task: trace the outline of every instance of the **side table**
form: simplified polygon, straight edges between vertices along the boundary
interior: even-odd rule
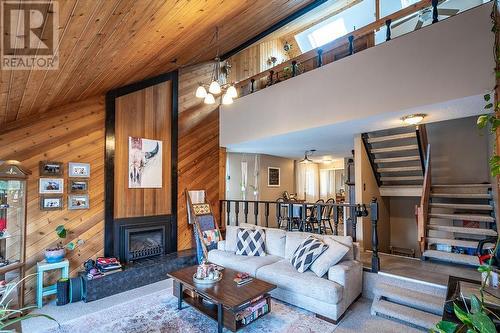
[[[55,263],[47,263],[45,260],[37,263],[37,286],[36,299],[37,307],[40,308],[43,306],[43,297],[45,296],[52,295],[57,293],[57,285],[55,284],[48,286],[43,285],[44,272],[47,272],[58,269],[61,269],[61,278],[69,278],[69,261],[66,259],[62,261]]]

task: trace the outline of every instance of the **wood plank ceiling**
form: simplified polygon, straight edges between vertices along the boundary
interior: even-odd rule
[[[213,39],[216,25],[220,31],[220,54],[226,52],[266,29],[297,10],[314,1],[311,0],[113,0],[61,0],[59,4],[59,69],[47,71],[39,70],[0,70],[0,125],[33,116],[37,117],[57,106],[99,95],[105,94],[108,90],[179,68],[209,60],[215,57],[217,46]]]

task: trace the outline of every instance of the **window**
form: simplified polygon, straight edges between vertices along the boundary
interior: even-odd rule
[[[345,26],[344,19],[340,18],[336,20],[315,30],[308,34],[308,39],[314,49],[347,34],[347,30]]]

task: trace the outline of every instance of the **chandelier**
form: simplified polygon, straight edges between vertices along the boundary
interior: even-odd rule
[[[214,69],[213,67],[211,82],[208,84],[199,83],[199,85],[196,90],[195,97],[204,99],[204,104],[215,104],[215,98],[221,95],[221,101],[223,105],[228,105],[233,103],[233,99],[238,96],[236,88],[232,85],[226,82],[226,78],[227,72],[223,75],[221,75],[221,69],[218,46],[219,42],[219,32],[216,27],[215,38],[217,45],[217,54],[214,60]]]

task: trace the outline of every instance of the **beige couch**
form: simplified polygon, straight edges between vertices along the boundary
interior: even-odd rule
[[[362,289],[362,264],[355,259],[355,247],[350,236],[336,236],[314,235],[319,238],[330,237],[334,240],[349,247],[349,251],[339,263],[329,268],[326,276],[320,277],[310,270],[300,274],[292,265],[289,260],[298,245],[311,234],[300,232],[288,232],[280,229],[264,228],[266,232],[266,256],[257,257],[236,255],[237,228],[255,228],[252,224],[237,227],[227,226],[226,241],[219,242],[218,249],[210,251],[208,255],[208,261],[235,270],[248,273],[252,276],[276,285],[276,289],[271,292],[272,296],[277,299],[313,312],[327,320],[337,322],[342,316],[348,307],[360,296]]]

